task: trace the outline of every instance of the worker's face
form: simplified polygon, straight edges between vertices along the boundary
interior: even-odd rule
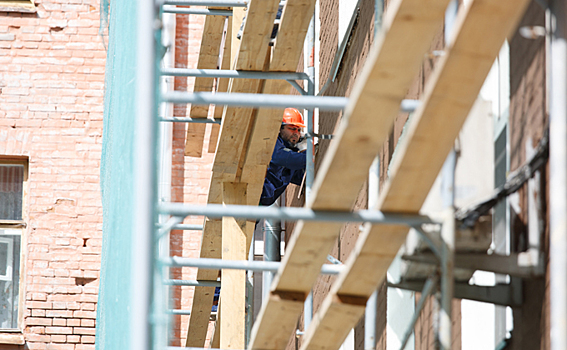
[[[301,135],[301,128],[296,126],[290,125],[284,125],[280,130],[280,137],[294,146],[298,142]]]

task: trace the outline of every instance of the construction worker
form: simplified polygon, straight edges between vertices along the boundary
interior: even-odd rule
[[[296,108],[285,108],[283,118],[279,133],[269,166],[267,170],[260,201],[260,205],[265,206],[269,206],[273,204],[285,190],[290,183],[301,185],[305,171],[306,163],[306,152],[301,152],[295,146],[300,141],[301,135],[301,128],[305,127],[301,113]],[[216,287],[213,300],[212,313],[217,312],[220,293],[220,287]]]
[[[285,190],[289,183],[300,185],[304,176],[306,164],[306,153],[295,148],[301,137],[301,128],[305,127],[301,113],[296,108],[286,108],[284,112],[281,127],[266,175],[259,205],[268,206],[273,204]]]

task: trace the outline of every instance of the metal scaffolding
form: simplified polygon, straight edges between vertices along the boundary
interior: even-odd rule
[[[461,296],[454,287],[453,268],[460,262],[455,255],[454,175],[456,158],[454,151],[448,158],[446,176],[450,185],[445,190],[447,212],[442,223],[425,216],[403,213],[383,213],[377,210],[339,211],[324,211],[305,208],[263,207],[211,204],[203,206],[174,203],[158,203],[156,195],[156,126],[158,122],[221,123],[217,120],[204,118],[176,118],[158,115],[158,103],[276,108],[293,107],[307,109],[307,133],[314,136],[314,110],[343,111],[350,101],[345,97],[317,97],[314,84],[315,66],[307,66],[307,73],[200,69],[186,69],[162,67],[156,58],[161,50],[161,27],[154,24],[160,22],[163,13],[193,14],[232,16],[232,10],[180,8],[175,6],[243,7],[249,2],[241,0],[166,0],[159,2],[148,0],[139,6],[138,21],[138,113],[136,136],[138,152],[146,156],[136,158],[136,233],[134,270],[136,285],[131,288],[135,291],[133,303],[132,348],[137,350],[178,349],[167,345],[168,315],[190,315],[189,310],[166,309],[166,293],[163,286],[218,287],[222,282],[211,280],[171,280],[163,273],[166,267],[196,267],[202,269],[236,269],[277,273],[284,263],[273,261],[239,261],[212,259],[193,259],[171,256],[160,256],[158,248],[159,243],[172,229],[189,230],[203,230],[203,225],[181,224],[186,216],[200,216],[211,218],[269,219],[273,220],[315,222],[355,222],[378,225],[391,224],[404,225],[415,230],[433,253],[427,262],[439,264],[439,272],[429,277],[423,285],[392,284],[391,287],[419,290],[422,296],[402,342],[402,350],[408,341],[427,298],[438,289],[440,293],[440,316],[439,343],[441,349],[451,349],[451,304],[454,295]],[[157,87],[160,76],[174,76],[265,80],[286,80],[295,87],[301,89],[295,80],[306,81],[307,90],[300,96],[264,94],[186,92],[172,91],[161,93]],[[565,278],[552,273],[552,284],[557,283],[557,287],[552,288],[552,304],[561,306],[553,309],[552,335],[553,349],[565,349],[565,325],[565,292]],[[556,143],[565,144],[564,100],[554,95],[551,141],[555,141],[552,156],[552,167],[565,168],[565,151]],[[553,93],[559,94],[565,90],[565,37],[558,34],[553,57],[558,78],[552,81]],[[560,232],[566,215],[552,211],[552,239],[565,244],[565,232]],[[565,259],[565,246],[553,243],[551,249],[552,265],[559,265],[551,271],[564,271]],[[314,157],[307,157],[306,176],[306,197],[311,196],[314,177]],[[369,329],[376,327],[376,292],[368,301],[367,325]],[[324,264],[320,273],[337,275],[346,269],[342,264]],[[308,296],[305,302],[305,317],[303,334],[308,328],[312,315],[312,300]],[[565,177],[555,171],[551,183],[557,182],[559,197],[564,196]],[[403,100],[400,111],[412,112],[419,108],[421,102],[413,100]],[[370,332],[366,334],[365,349],[369,350],[376,347],[376,335]],[[310,47],[315,47],[315,25],[313,20],[306,37]],[[440,231],[433,234],[423,228],[423,224],[437,224]],[[314,138],[310,137],[307,148],[307,155],[314,155]],[[156,225],[158,215],[170,216],[170,220],[164,224]],[[383,3],[377,0],[377,13],[381,14]],[[566,204],[562,202],[556,206],[564,210]],[[554,200],[565,200],[552,196],[552,205]]]

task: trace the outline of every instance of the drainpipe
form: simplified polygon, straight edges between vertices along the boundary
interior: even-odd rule
[[[281,221],[273,219],[264,219],[263,231],[264,241],[264,261],[280,261],[281,259],[280,245],[281,229]],[[263,273],[263,298],[265,299],[269,296],[270,288],[275,273],[267,271]],[[272,205],[277,208],[279,205],[279,200]]]
[[[567,349],[567,273],[567,240],[566,236],[567,222],[567,163],[567,147],[566,143],[567,129],[566,117],[567,113],[566,99],[567,93],[567,38],[565,18],[567,7],[564,1],[553,0],[551,4],[552,8],[552,24],[554,22],[551,46],[551,63],[550,120],[550,172],[549,176],[550,202],[550,269],[551,350],[562,350]]]

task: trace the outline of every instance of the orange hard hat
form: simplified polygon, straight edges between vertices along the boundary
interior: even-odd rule
[[[303,123],[303,118],[300,112],[295,108],[286,108],[284,111],[282,125],[292,125],[303,128],[307,126]]]

